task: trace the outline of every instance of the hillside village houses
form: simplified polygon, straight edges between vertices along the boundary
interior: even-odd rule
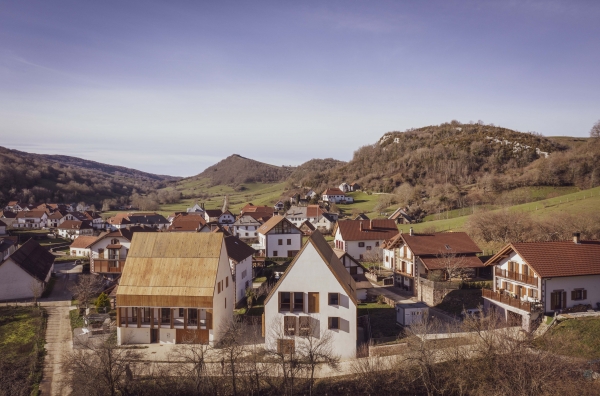
[[[544,313],[553,312],[557,313],[566,312],[571,308],[578,306],[588,306],[584,311],[600,302],[600,241],[581,241],[579,233],[574,233],[572,241],[515,243],[509,244],[487,261],[486,265],[493,268],[493,290],[483,289],[484,310],[494,310],[510,323],[522,326],[528,332],[536,320]]]
[[[131,226],[144,226],[159,229],[166,229],[170,224],[168,220],[158,213],[152,212],[133,212],[129,213],[118,213],[114,216],[108,219],[107,220],[107,225],[112,231]]]
[[[354,201],[353,197],[347,196],[343,191],[338,188],[329,188],[323,192],[322,197],[323,202],[335,203],[336,204],[353,203]]]
[[[57,227],[57,231],[60,236],[64,238],[70,239],[74,239],[79,236],[86,235],[93,235],[94,231],[91,221],[66,220],[68,221],[65,221]]]
[[[331,348],[333,353],[343,358],[352,358],[356,357],[357,335],[357,303],[355,281],[321,234],[317,232],[311,235],[285,273],[265,299],[265,316],[263,333],[265,337],[265,345],[267,349],[276,350],[280,353],[300,348],[300,344],[307,341],[306,337],[313,337],[317,339],[327,336],[331,337]]]
[[[308,205],[306,206],[293,206],[286,212],[284,216],[297,227],[300,227],[305,221],[309,222],[320,231],[324,233],[330,233],[337,219],[337,214],[331,214],[326,212],[318,205]]]
[[[430,233],[418,234],[413,232],[412,227],[409,233],[401,233],[386,241],[383,246],[383,266],[394,271],[394,283],[401,288],[410,292],[420,300],[432,305],[437,305],[443,298],[443,292],[436,289],[434,285],[427,281],[442,281],[447,280],[448,276],[477,277],[485,276],[487,272],[482,261],[477,256],[482,251],[465,232]]]
[[[0,301],[6,300],[27,299],[31,298],[35,296],[40,297],[50,279],[53,270],[54,256],[32,239],[30,239],[0,262]]]
[[[18,214],[11,211],[4,210],[0,212],[0,218],[4,224],[6,224],[7,228],[13,228],[15,223],[17,222],[16,215]]]
[[[268,257],[294,257],[300,249],[302,245],[302,232],[293,224],[283,216],[277,215],[274,216],[258,228],[258,244],[252,246],[254,249],[259,251],[260,255]]]
[[[13,223],[13,227],[17,228],[34,229],[40,229],[47,226],[47,222],[48,216],[46,212],[42,210],[22,210],[17,213],[16,218],[16,222]]]
[[[284,209],[284,203],[282,201],[278,201],[274,206],[275,211],[280,211]]]
[[[233,235],[243,240],[258,238],[258,229],[264,222],[255,218],[249,214],[245,214],[238,216],[237,220],[230,226]]]
[[[235,292],[223,233],[135,233],[116,295],[117,315],[117,339],[119,345],[158,343],[162,344],[197,343],[214,343],[219,340],[223,325],[233,319],[233,309],[235,302]]]
[[[356,296],[359,301],[363,301],[367,299],[367,290],[373,288],[373,286],[370,281],[366,278],[367,269],[355,259],[346,252],[338,249],[333,249],[334,252],[354,280],[356,287]]]
[[[388,218],[388,219],[393,220],[398,224],[410,224],[414,222],[414,219],[409,215],[408,214],[405,209],[401,208],[397,208]]]
[[[374,220],[342,220],[338,221],[333,231],[335,248],[346,252],[355,259],[360,260],[366,259],[380,261],[382,256],[382,245],[385,240],[390,239],[399,233],[394,221],[385,219],[376,219]]]
[[[79,236],[74,239],[69,248],[71,256],[86,257],[91,257],[91,251],[90,246],[99,239],[97,236]]]
[[[176,215],[171,222],[170,226],[168,227],[167,231],[174,232],[209,232],[210,230],[207,226],[206,228],[207,223],[202,215],[198,213],[190,212],[192,213],[181,213]]]
[[[204,208],[204,203],[199,204],[196,200],[195,205],[191,206],[193,207],[187,208],[187,213],[199,213],[203,214],[205,209]]]

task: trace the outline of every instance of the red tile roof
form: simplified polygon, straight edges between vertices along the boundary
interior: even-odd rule
[[[202,216],[196,215],[192,216],[182,215],[177,215],[173,220],[171,226],[167,229],[170,231],[196,231],[206,224],[206,222]]]
[[[93,236],[80,236],[76,238],[70,246],[70,248],[86,248],[93,244],[98,238],[99,237]]]
[[[329,188],[325,190],[322,195],[344,195],[345,197],[345,193],[341,190],[338,188]]]
[[[34,210],[30,211],[24,211],[18,212],[17,216],[16,217],[17,219],[24,218],[41,218],[46,212],[42,210]]]
[[[67,220],[62,223],[62,224],[58,226],[58,229],[91,229],[93,228],[90,222],[89,221]]]
[[[341,234],[342,239],[346,241],[384,240],[389,239],[397,235],[399,232],[397,227],[393,220],[381,219],[375,220],[344,220],[338,221],[337,226]]]
[[[506,258],[506,254],[512,250],[519,254],[536,273],[541,277],[552,277],[594,275],[600,274],[600,241],[582,241],[577,244],[572,241],[563,241],[559,242],[541,242],[515,243],[508,245],[493,257],[485,263],[491,265],[496,263],[503,258]]]
[[[481,253],[481,250],[469,236],[464,232],[447,232],[445,233],[417,234],[411,235],[404,233],[400,236],[408,246],[415,256],[436,256],[440,254],[472,254]]]
[[[325,212],[325,211],[321,209],[319,205],[308,205],[307,208],[306,216],[309,218],[313,217],[322,216]]]

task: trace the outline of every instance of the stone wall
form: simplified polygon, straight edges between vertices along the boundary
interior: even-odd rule
[[[446,295],[452,291],[460,288],[460,282],[441,282],[431,281],[420,277],[416,286],[418,299],[424,302],[430,306],[435,306],[441,303]]]

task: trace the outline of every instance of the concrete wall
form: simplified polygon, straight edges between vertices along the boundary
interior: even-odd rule
[[[218,341],[222,327],[233,319],[233,311],[235,304],[235,286],[231,274],[230,265],[224,241],[222,243],[220,257],[213,297],[213,330],[208,341]],[[222,281],[223,288],[219,294],[218,290],[218,284]],[[228,287],[226,279],[228,277]]]
[[[149,344],[151,339],[150,338],[150,328],[131,328],[117,327],[117,339],[119,345],[128,344]],[[173,332],[176,330],[172,330]]]
[[[319,323],[319,335],[332,331],[333,339],[333,352],[343,358],[354,358],[356,354],[357,330],[357,308],[313,246],[309,244],[298,258],[289,273],[279,282],[275,291],[265,307],[266,347],[270,349],[276,349],[277,338],[282,334],[283,317],[287,315],[302,316],[309,316]],[[278,293],[283,292],[304,292],[304,307],[306,312],[308,307],[308,292],[319,292],[319,313],[310,313],[292,312],[280,313]],[[328,306],[328,293],[340,293],[340,306]],[[328,330],[328,317],[340,317],[340,330]],[[295,339],[296,343],[303,342],[301,337],[284,337],[284,338]]]

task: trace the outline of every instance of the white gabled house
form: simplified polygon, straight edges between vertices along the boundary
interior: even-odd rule
[[[38,229],[43,228],[47,226],[47,222],[48,216],[46,212],[42,210],[22,210],[17,213],[16,220],[13,224],[13,228]]]
[[[91,251],[90,246],[99,238],[94,236],[78,236],[69,247],[71,256],[87,257],[91,257]]]
[[[322,200],[326,202],[333,203],[350,203],[354,202],[353,197],[347,196],[343,191],[338,188],[329,188],[323,192],[322,196]]]
[[[40,296],[51,276],[54,260],[54,256],[32,239],[30,239],[0,263],[0,301],[5,300],[25,299],[34,297],[34,291]]]
[[[488,310],[493,309],[510,323],[520,325],[526,330],[530,331],[534,321],[544,313],[560,313],[576,306],[581,306],[585,309],[595,308],[600,299],[600,240],[586,241],[580,239],[580,233],[575,233],[572,241],[513,243],[506,246],[485,263],[489,266],[493,266],[494,270],[493,290],[483,289],[484,309]]]
[[[255,250],[238,238],[232,235],[230,235],[225,237],[225,244],[231,268],[232,278],[234,280],[235,298],[235,304],[239,303],[247,298],[245,294],[247,288],[252,287],[253,272],[252,261]]]
[[[93,235],[94,231],[91,221],[66,220],[68,221],[65,221],[57,227],[58,234],[63,238],[74,239],[80,236],[86,235],[87,236]]]
[[[344,182],[341,185],[340,183],[339,190],[340,190],[345,193],[350,191],[350,185],[348,183]]]
[[[236,220],[230,227],[234,235],[241,239],[252,239],[258,237],[258,229],[263,223],[249,214],[245,214],[239,216]]]
[[[278,201],[274,206],[274,208],[276,211],[280,211],[284,209],[284,203],[282,201]]]
[[[354,280],[356,285],[356,293],[358,301],[364,301],[367,297],[367,290],[374,287],[366,277],[367,270],[364,266],[346,252],[338,249],[333,249],[334,252]]]
[[[398,229],[393,220],[342,220],[337,222],[333,232],[334,238],[335,248],[345,251],[356,260],[381,258],[383,253],[382,248],[384,240],[390,239],[399,234]]]
[[[219,340],[224,324],[233,320],[233,308],[235,304],[234,283],[231,278],[231,271],[223,233],[135,233],[116,294],[117,316],[117,338],[119,345],[158,343],[162,344],[197,343],[213,343]]]
[[[264,327],[265,343],[266,349],[282,351],[292,351],[297,348],[310,337],[321,338],[328,332],[331,337],[332,352],[343,359],[350,359],[356,357],[357,337],[357,302],[355,281],[321,234],[313,233],[265,300]]]
[[[291,258],[295,256],[302,247],[302,231],[283,216],[274,216],[258,228],[258,234],[259,240],[257,245],[252,247],[259,251],[260,255],[268,257],[287,257]]]

